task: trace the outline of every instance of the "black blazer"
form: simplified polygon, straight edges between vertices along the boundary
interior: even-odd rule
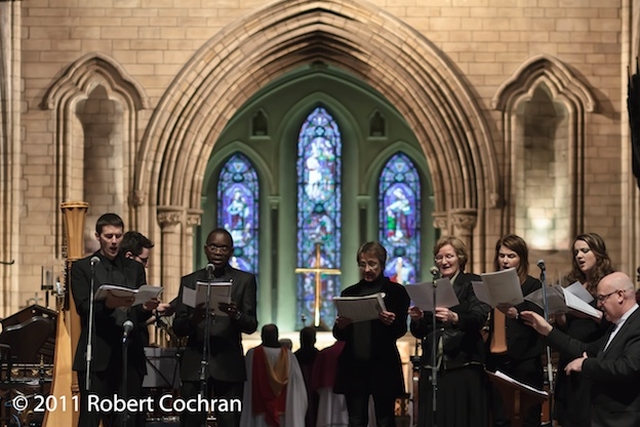
[[[532,328],[524,324],[523,319],[516,319],[506,318],[507,355],[510,359],[519,360],[533,359],[541,356],[544,351],[544,347],[543,342],[539,334]],[[522,291],[524,297],[541,288],[541,282],[529,275],[522,285]],[[520,312],[525,311],[533,311],[543,316],[543,310],[538,305],[528,301],[524,302],[514,307]],[[493,319],[490,319],[489,326],[489,337],[486,342],[487,344],[487,353],[488,365],[491,364],[492,355],[489,351],[489,347],[493,333]]]
[[[443,362],[442,366],[444,369],[455,368],[470,362],[484,363],[484,344],[480,332],[485,323],[490,307],[476,298],[471,282],[481,280],[479,276],[474,274],[461,272],[452,284],[452,285],[460,304],[449,309],[458,314],[459,320],[457,324],[445,323],[443,327],[439,322],[438,335],[443,334]],[[432,312],[424,312],[424,317],[416,321],[412,321],[410,325],[411,333],[417,338],[423,339],[422,365],[430,365],[432,359],[431,354],[433,334]]]
[[[606,349],[602,351],[614,326],[600,339],[592,343],[586,344],[568,336],[555,327],[547,337],[550,344],[570,357],[580,357],[586,350],[588,357],[584,362],[581,373],[572,373],[571,375],[583,375],[591,380],[591,411],[592,427],[635,427],[640,426],[640,371],[640,309],[636,309],[627,320]]]
[[[114,284],[133,288],[137,288],[147,282],[144,268],[140,263],[119,255],[112,261],[97,253],[74,262],[71,269],[71,289],[77,310],[81,320],[81,333],[72,368],[76,371],[86,371],[86,350],[88,338],[89,312],[91,293],[91,274],[90,259],[94,256],[99,256],[100,262],[95,265],[95,275],[94,292],[98,289],[101,284]],[[121,359],[122,355],[122,342],[123,330],[122,325],[128,318],[133,322],[134,328],[129,335],[128,365],[136,369],[142,374],[146,373],[144,346],[140,326],[151,316],[151,312],[143,310],[141,305],[136,306],[129,309],[110,309],[106,307],[103,300],[94,302],[94,319],[95,323],[91,370],[95,372],[104,371],[112,358]]]
[[[210,336],[209,376],[217,380],[232,382],[241,382],[246,380],[246,369],[244,359],[244,353],[241,340],[241,333],[251,334],[257,330],[256,297],[256,279],[253,274],[235,269],[228,265],[221,269],[216,269],[214,281],[223,282],[232,281],[231,300],[235,302],[241,315],[239,319],[232,319],[227,316],[218,316],[211,321]],[[183,304],[182,300],[184,287],[195,289],[196,281],[207,281],[207,271],[202,269],[182,278],[176,308],[175,318],[173,322],[173,329],[177,336],[188,338],[181,360],[181,380],[186,381],[199,381],[206,320],[197,325],[193,325],[190,320],[194,309]]]
[[[345,341],[345,347],[338,360],[336,379],[334,390],[338,393],[386,393],[398,396],[404,393],[404,384],[400,357],[396,344],[397,339],[403,336],[407,330],[407,318],[410,299],[404,287],[398,283],[390,281],[387,277],[382,276],[373,283],[379,282],[374,287],[385,293],[384,302],[388,311],[395,313],[396,317],[393,323],[387,326],[378,319],[357,323],[368,324],[363,327],[367,332],[370,352],[366,361],[359,360],[356,354],[354,335],[360,328],[352,324],[343,329],[333,327],[333,335],[339,341]],[[340,296],[354,296],[371,294],[378,291],[368,292],[372,284],[362,281],[347,288],[342,292]]]

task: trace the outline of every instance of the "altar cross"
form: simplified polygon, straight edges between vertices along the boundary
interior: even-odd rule
[[[321,274],[332,275],[341,275],[341,270],[332,268],[322,268],[321,263],[321,243],[315,243],[315,265],[310,268],[296,268],[295,272],[299,274],[310,273],[315,274],[315,285],[314,308],[314,327],[320,327],[320,309],[322,285],[321,278]]]

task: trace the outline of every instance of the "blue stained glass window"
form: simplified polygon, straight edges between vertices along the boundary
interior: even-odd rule
[[[259,198],[259,183],[256,171],[251,162],[243,154],[237,153],[230,157],[221,170],[218,183],[218,226],[223,227],[231,233],[234,244],[234,252],[229,262],[233,267],[258,274]]]
[[[301,128],[298,141],[297,172],[297,301],[297,326],[302,327],[302,315],[306,320],[307,324],[330,327],[335,322],[336,313],[330,297],[340,294],[340,277],[335,270],[321,273],[299,270],[317,268],[340,270],[341,236],[341,137],[337,124],[331,115],[322,107],[317,107],[307,118]],[[319,285],[321,290],[319,309],[316,314],[316,289]]]
[[[389,277],[400,283],[416,283],[420,273],[420,191],[420,182],[418,173],[412,161],[404,153],[397,153],[391,157],[384,167],[379,178],[379,238],[389,255],[385,273]]]

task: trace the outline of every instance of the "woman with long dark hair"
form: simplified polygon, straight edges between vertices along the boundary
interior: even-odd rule
[[[590,410],[590,384],[588,379],[580,375],[567,376],[564,371],[564,367],[572,360],[560,354],[557,372],[554,405],[554,418],[564,427],[579,427],[591,425]],[[573,242],[572,270],[567,277],[567,285],[578,281],[595,297],[597,285],[602,278],[614,271],[612,263],[608,255],[605,243],[602,237],[595,233],[586,233],[577,236]],[[606,320],[602,321],[574,312],[556,316],[556,326],[570,336],[584,342],[595,341],[605,333],[609,324]],[[595,298],[592,305],[596,306]]]

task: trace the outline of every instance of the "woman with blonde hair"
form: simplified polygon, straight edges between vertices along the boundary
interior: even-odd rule
[[[484,344],[480,333],[491,307],[477,300],[470,281],[481,279],[476,275],[464,272],[468,258],[467,250],[462,241],[452,235],[439,239],[434,248],[435,263],[441,275],[450,280],[459,302],[456,307],[435,307],[436,327],[434,328],[432,312],[424,312],[415,306],[408,309],[411,318],[410,329],[415,337],[422,339],[423,345],[418,426],[422,427],[434,425],[433,388],[430,379],[432,359],[432,343],[437,342],[437,380],[436,425],[451,427],[487,427],[486,385],[484,367]]]

